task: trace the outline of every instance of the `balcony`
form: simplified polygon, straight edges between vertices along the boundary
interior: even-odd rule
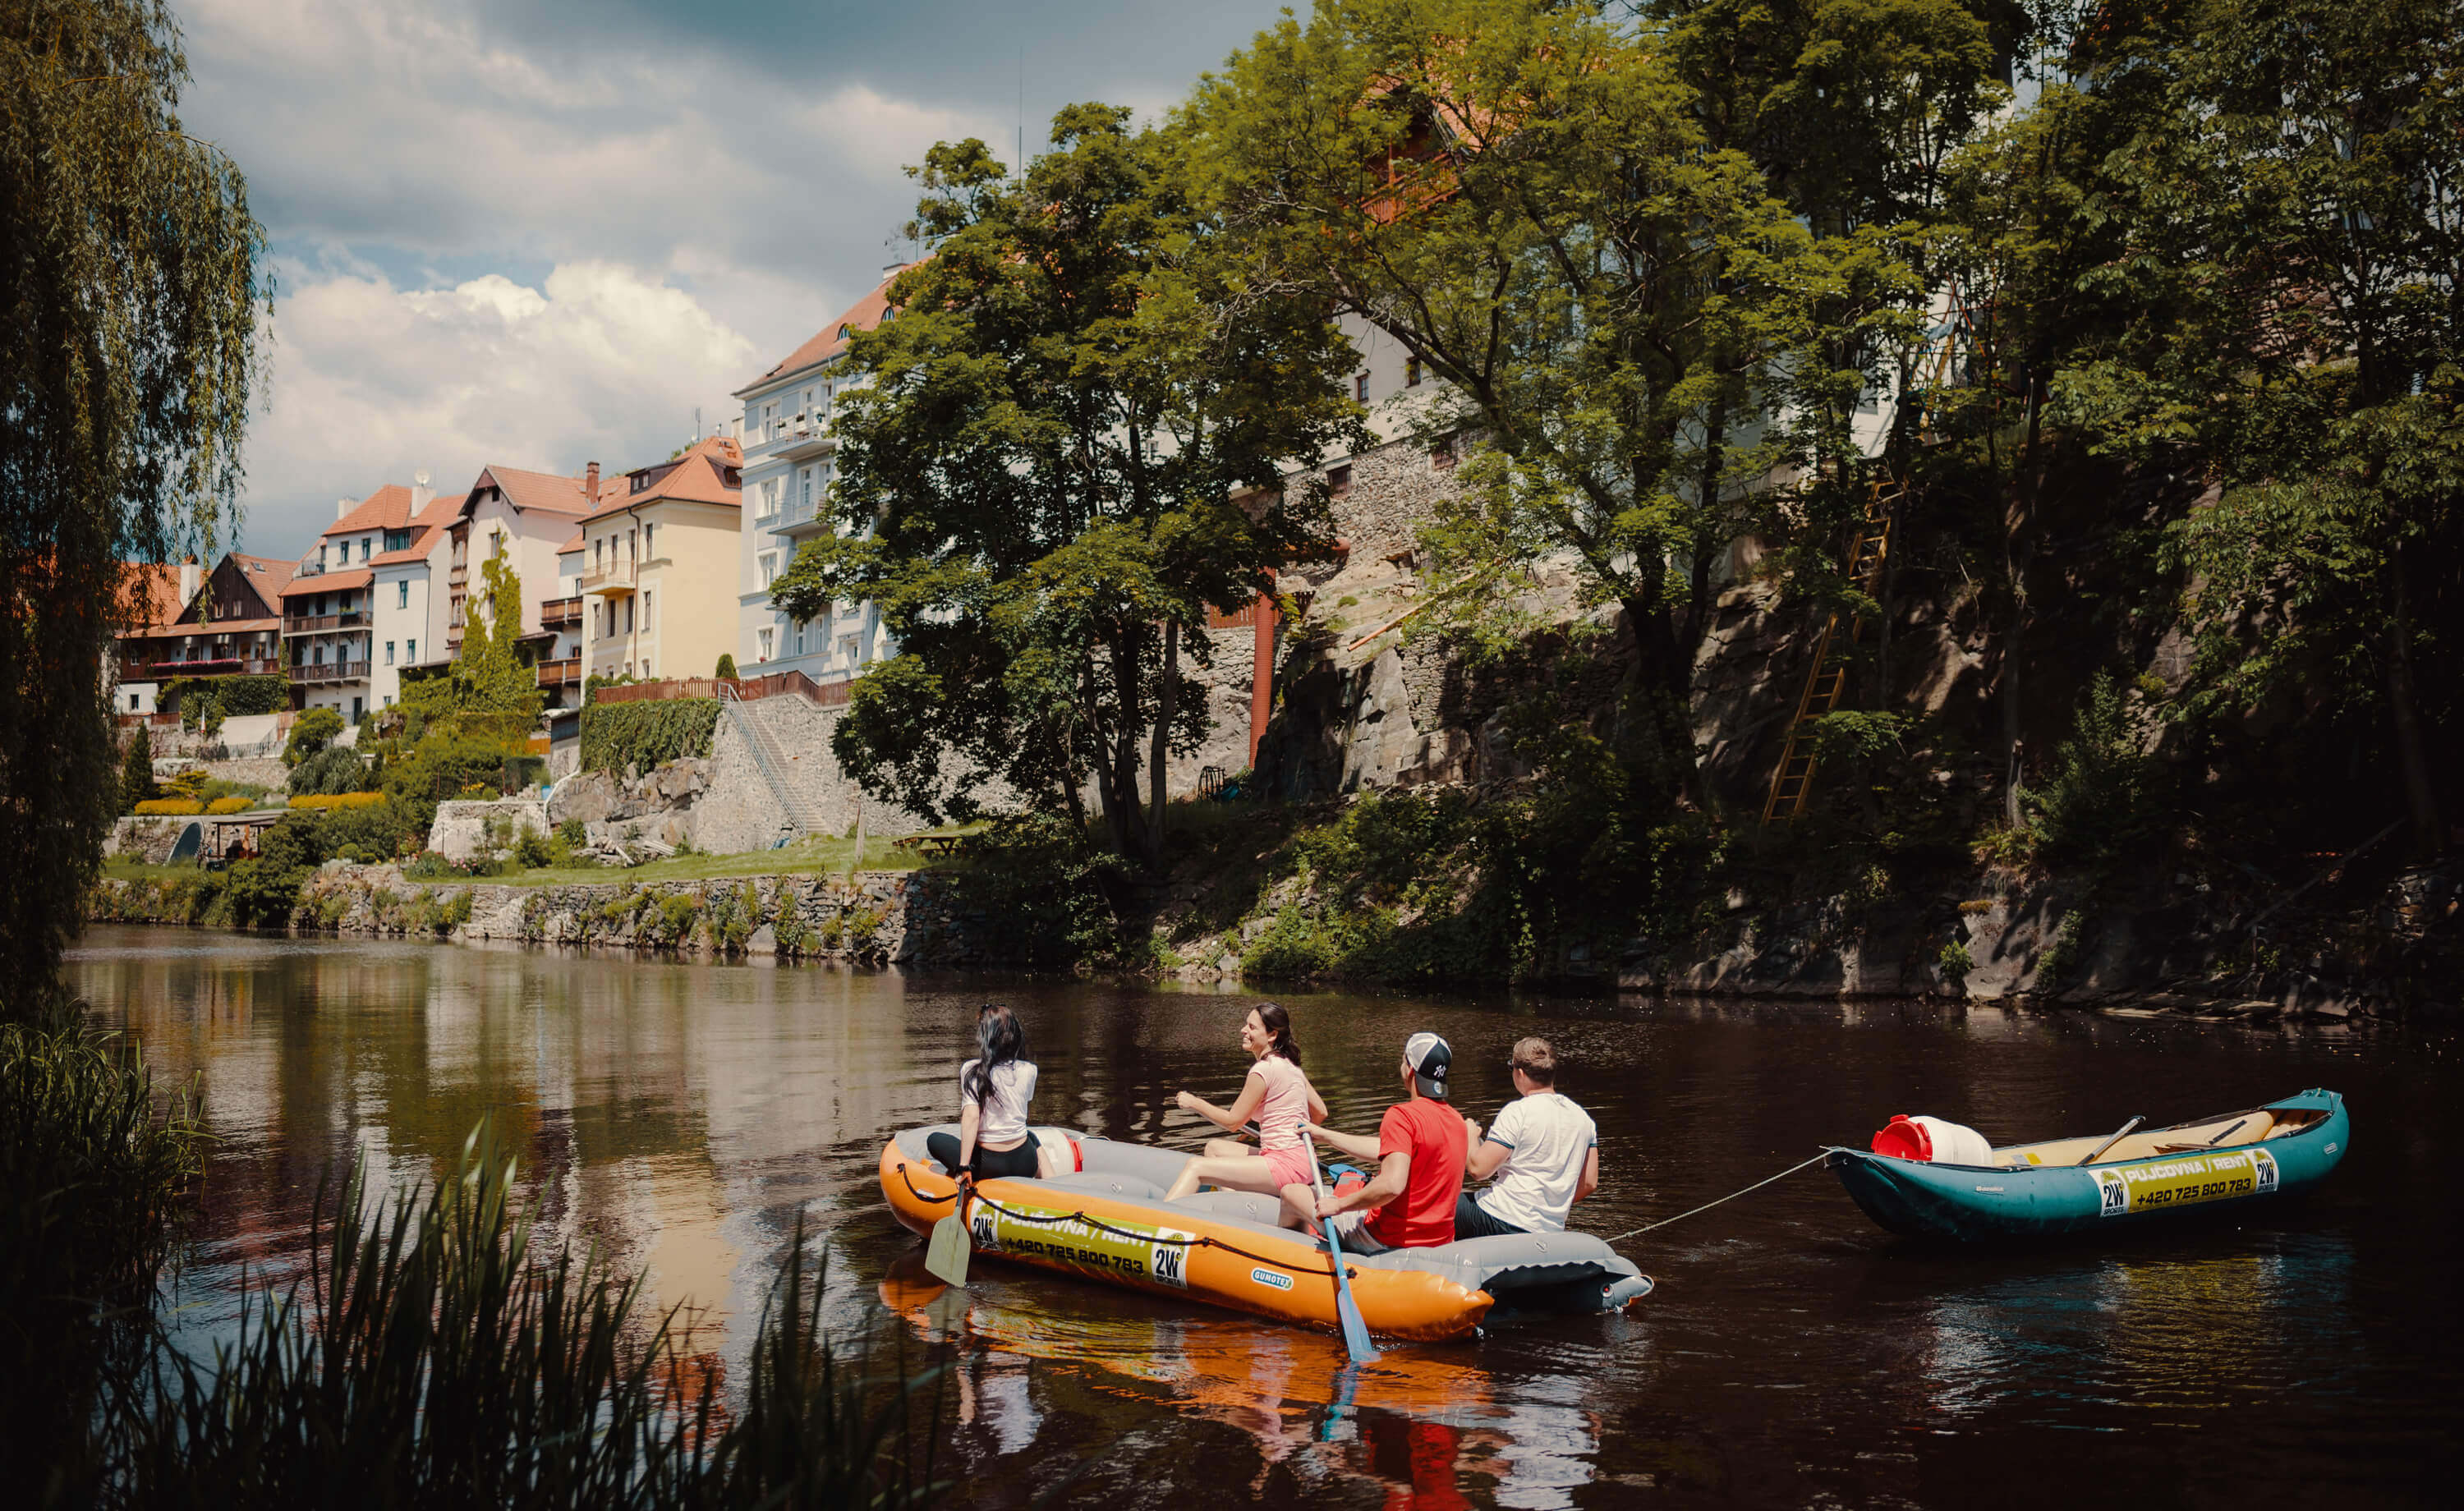
[[[159,681],[175,677],[209,677],[230,675],[279,673],[285,669],[279,661],[272,657],[223,655],[145,662],[122,658],[119,679],[124,682]]]
[[[290,679],[298,684],[325,684],[366,680],[369,672],[369,662],[362,660],[350,662],[330,662],[319,664],[296,665],[288,668]]]
[[[828,534],[836,523],[825,501],[811,509],[792,509],[783,511],[780,518],[767,527],[770,533],[799,540]]]
[[[583,616],[580,596],[547,600],[541,604],[540,623],[542,629],[556,629],[580,628]]]
[[[290,635],[364,627],[369,624],[369,615],[365,609],[321,615],[286,615],[282,633]]]
[[[575,686],[582,682],[581,657],[577,655],[563,659],[540,661],[538,665],[538,685],[543,689]]]
[[[466,561],[456,560],[450,568],[448,578],[449,587],[464,587],[468,582],[468,567]]]
[[[628,596],[634,589],[635,564],[629,558],[583,572],[579,582],[581,596]]]

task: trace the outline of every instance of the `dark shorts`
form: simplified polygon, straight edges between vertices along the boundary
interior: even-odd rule
[[[1487,1237],[1522,1235],[1528,1231],[1503,1222],[1486,1212],[1475,1199],[1471,1192],[1464,1192],[1459,1196],[1454,1221],[1457,1240]]]
[[[1038,1141],[1032,1135],[1015,1150],[1003,1151],[989,1150],[979,1147],[976,1150],[973,1172],[979,1179],[1008,1177],[1033,1178],[1039,1175]],[[946,1172],[956,1174],[959,1151],[959,1140],[955,1134],[936,1132],[927,1136],[927,1154]]]

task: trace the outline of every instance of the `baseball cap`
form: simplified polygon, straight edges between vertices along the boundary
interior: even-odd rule
[[[1419,1032],[1411,1036],[1405,1046],[1404,1059],[1414,1071],[1417,1090],[1421,1096],[1441,1100],[1448,1098],[1447,1082],[1451,1062],[1451,1048],[1442,1038],[1433,1033]]]

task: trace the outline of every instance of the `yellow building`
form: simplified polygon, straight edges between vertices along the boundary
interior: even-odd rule
[[[582,669],[587,676],[652,678],[712,676],[719,657],[734,651],[737,612],[736,582],[740,523],[740,453],[734,438],[713,437],[699,442],[676,458],[624,474],[581,522],[579,590],[583,606]]]

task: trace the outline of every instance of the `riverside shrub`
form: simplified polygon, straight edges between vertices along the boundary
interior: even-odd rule
[[[325,812],[341,809],[377,807],[388,801],[387,795],[380,791],[356,791],[330,795],[316,794],[291,797],[287,806],[296,810]]]
[[[583,768],[622,774],[629,770],[648,771],[669,760],[709,755],[719,710],[716,699],[680,699],[586,705],[581,716],[581,761]]]
[[[205,804],[193,799],[182,798],[164,798],[141,801],[135,805],[134,812],[142,816],[192,816],[205,812]]]

